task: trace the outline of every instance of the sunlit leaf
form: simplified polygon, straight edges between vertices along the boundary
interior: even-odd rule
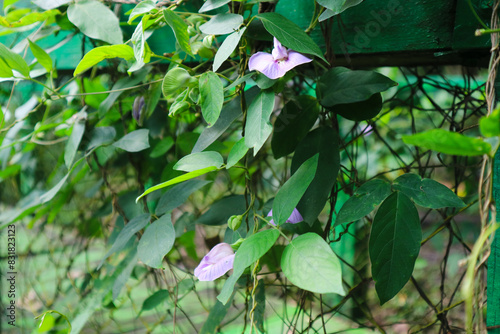
[[[223,87],[222,83],[218,76],[213,72],[209,71],[204,73],[200,76],[199,83],[200,99],[199,104],[200,104],[203,117],[208,124],[208,128],[209,127],[213,126],[218,119],[221,112],[224,100],[224,96]]]
[[[79,63],[76,68],[73,74],[75,76],[96,65],[103,60],[106,59],[119,57],[128,60],[134,59],[134,52],[133,48],[127,45],[123,44],[118,45],[104,46],[94,48],[87,53]]]
[[[188,54],[192,55],[191,47],[189,43],[189,35],[187,31],[188,26],[177,14],[169,9],[163,9],[163,15],[167,24],[171,27],[174,32],[177,41],[182,50]]]
[[[318,234],[312,233],[306,233],[292,240],[288,246],[284,250],[281,260],[281,266],[284,274],[292,283],[302,289],[317,293],[335,293],[344,296],[345,292],[342,283],[342,278],[340,262],[329,245]]]

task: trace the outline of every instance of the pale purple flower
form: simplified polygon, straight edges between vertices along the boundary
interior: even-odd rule
[[[222,276],[231,269],[233,268],[234,257],[235,257],[234,251],[230,245],[226,243],[221,243],[213,247],[208,254],[204,256],[197,268],[194,271],[194,275],[201,281],[212,281]]]
[[[292,213],[288,219],[287,218],[286,223],[288,223],[295,224],[303,221],[303,218],[299,212],[295,207]],[[268,217],[272,217],[272,210],[270,210],[267,216]],[[273,219],[271,219],[269,223],[275,226],[276,226]]]
[[[276,79],[285,75],[288,71],[297,66],[306,63],[311,62],[312,60],[293,50],[288,50],[274,37],[274,47],[271,54],[264,52],[258,52],[251,56],[249,63],[249,71],[257,70],[261,72],[269,78],[272,79]]]

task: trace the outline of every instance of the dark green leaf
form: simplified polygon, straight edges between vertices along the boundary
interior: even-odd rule
[[[440,129],[435,129],[409,136],[403,136],[402,138],[405,143],[421,147],[438,152],[451,155],[470,156],[475,156],[487,154],[491,153],[491,145],[479,138],[468,137],[461,134]]]
[[[134,58],[134,52],[133,48],[127,45],[123,44],[118,45],[104,46],[94,48],[87,53],[79,63],[74,71],[73,76],[75,76],[96,65],[103,60],[106,59],[119,57],[124,59],[129,60]]]
[[[86,0],[75,2],[70,4],[67,11],[68,19],[86,35],[91,38],[98,39],[109,43],[110,44],[123,44],[123,39],[122,32],[119,24],[119,20],[115,14],[109,8],[99,1],[91,0]]]
[[[212,307],[208,316],[199,333],[200,334],[214,334],[218,333],[218,328],[227,313],[229,308],[231,307],[231,303],[223,304],[219,301],[216,301],[216,304]]]
[[[303,163],[301,165],[296,171],[279,190],[273,202],[273,217],[274,223],[278,226],[286,222],[286,221],[290,216],[314,178],[318,164],[319,154],[316,154]]]
[[[137,264],[138,259],[137,254],[137,250],[133,248],[122,262],[128,263],[123,269],[117,277],[113,285],[112,292],[112,297],[114,301],[119,295],[124,286],[125,286],[131,275],[133,270]]]
[[[418,175],[409,173],[399,176],[393,183],[393,189],[400,191],[409,197],[418,205],[429,208],[437,209],[447,207],[464,207],[465,203],[452,191],[444,185],[434,180],[425,178],[423,179]]]
[[[192,193],[204,186],[212,182],[211,181],[201,180],[188,180],[169,189],[160,199],[156,208],[155,213],[157,216],[162,215],[171,211],[184,203]]]
[[[275,159],[285,156],[293,152],[298,144],[306,135],[310,129],[315,123],[319,114],[319,106],[316,99],[311,96],[306,95],[302,95],[286,104],[279,115],[274,124],[274,130],[271,145],[273,153]]]
[[[202,169],[209,167],[215,167],[220,169],[224,162],[222,157],[219,152],[211,151],[202,152],[192,153],[184,157],[177,162],[174,167],[175,170],[179,170],[189,172]]]
[[[141,198],[154,191],[185,181],[189,180],[207,173],[213,171],[217,170],[217,168],[215,167],[209,167],[202,169],[187,173],[183,175],[179,176],[157,185],[149,188],[142,194],[138,197],[137,196],[136,202],[138,202]]]
[[[141,310],[139,314],[145,311],[153,309],[161,305],[169,297],[169,293],[168,290],[162,290],[164,289],[156,291],[153,295],[152,295],[145,300],[144,301]]]
[[[151,152],[150,155],[151,158],[156,158],[164,155],[171,149],[174,144],[173,138],[169,136],[169,137],[164,138],[159,142],[157,143]]]
[[[265,293],[265,284],[263,279],[259,279],[255,294],[255,298],[256,306],[254,310],[254,321],[257,328],[261,333],[265,333],[264,325],[265,315],[265,306],[266,302]]]
[[[230,216],[242,214],[246,211],[246,203],[244,195],[232,195],[223,198],[220,200],[215,202],[211,205],[209,210],[199,217],[196,222],[197,224],[210,225],[210,226],[217,225],[221,225],[226,224]]]
[[[275,37],[286,47],[298,52],[315,55],[326,61],[320,48],[297,24],[277,13],[271,12],[266,13],[261,13],[255,16],[259,18],[268,32]]]
[[[261,91],[248,107],[247,120],[245,126],[245,145],[250,148],[254,148],[254,157],[266,141],[272,131],[272,126],[270,123],[270,116],[274,107],[274,93],[269,91]]]
[[[166,214],[148,226],[143,235],[142,235],[137,248],[137,253],[140,260],[147,265],[154,268],[161,268],[162,266],[163,258],[172,248],[174,244],[176,236],[175,235],[175,231],[173,227],[170,214]]]
[[[340,164],[340,157],[338,139],[338,135],[336,131],[329,127],[320,127],[309,133],[299,144],[296,149],[292,160],[291,171],[293,173],[300,167],[302,163],[314,155],[319,153],[318,165],[315,176],[309,187],[299,203],[297,207],[298,210],[309,225],[313,224],[324,207],[334,185],[336,180]]]
[[[248,150],[248,148],[245,144],[245,138],[241,138],[232,148],[229,154],[226,166],[226,170],[232,167],[241,159],[245,156]]]
[[[2,67],[2,72],[1,70],[2,77],[11,77],[13,74],[9,69],[18,71],[20,73],[25,77],[29,77],[30,70],[25,60],[19,55],[11,50],[1,43],[0,44],[0,59],[3,62]]]
[[[243,27],[243,28],[228,35],[217,51],[215,55],[213,66],[213,72],[217,71],[225,60],[232,54],[238,45],[240,40],[244,33],[247,27]]]
[[[140,129],[129,133],[114,143],[113,146],[117,147],[129,152],[138,152],[143,150],[149,148],[149,129]]]
[[[230,2],[232,0],[207,0],[200,9],[199,12],[201,13],[209,11],[220,7]]]
[[[90,136],[90,140],[87,146],[86,154],[88,154],[96,148],[100,146],[112,143],[116,135],[116,130],[112,127],[98,127],[93,130]]]
[[[200,30],[205,34],[210,35],[220,35],[229,34],[235,32],[244,21],[244,17],[238,14],[228,13],[221,13],[223,14],[218,14],[212,17],[209,21],[204,24],[200,26]]]
[[[292,283],[302,289],[317,293],[335,293],[344,296],[345,292],[342,283],[341,265],[337,257],[331,248],[318,234],[312,233],[306,233],[292,240],[288,246],[284,250],[281,260],[281,266],[284,274]]]
[[[176,13],[168,9],[164,9],[163,13],[166,23],[171,27],[174,32],[177,41],[182,50],[188,54],[192,55],[191,47],[189,43],[189,35],[187,30],[188,26]]]
[[[401,192],[395,192],[386,199],[381,205],[373,221],[369,243],[369,248],[370,258],[372,265],[372,275],[374,280],[377,293],[381,304],[383,304],[395,296],[404,286],[411,277],[416,259],[419,253],[421,240],[422,236],[419,216],[416,208],[409,198]]]
[[[243,241],[235,255],[233,270],[233,274],[225,283],[220,293],[217,298],[221,303],[226,304],[232,295],[235,283],[243,273],[245,269],[251,265],[267,253],[267,252],[274,244],[280,235],[278,230],[274,229],[264,230],[252,235],[244,241]]]
[[[369,99],[374,94],[382,92],[392,87],[397,85],[397,83],[383,75],[372,71],[353,71],[343,67],[336,67],[331,69],[322,76],[318,82],[316,89],[316,93],[321,104],[326,107],[331,107],[338,104],[344,104],[365,101]]]
[[[382,100],[382,95],[379,93],[372,95],[368,100],[357,102],[345,104],[338,104],[328,109],[338,114],[347,119],[354,121],[358,121],[368,120],[373,118],[378,115],[382,108],[383,101]]]
[[[335,12],[339,12],[346,2],[346,0],[316,0],[316,2],[326,8]]]
[[[141,214],[128,222],[118,235],[112,246],[102,259],[98,267],[99,269],[106,259],[111,255],[116,252],[120,252],[128,242],[136,233],[142,229],[149,223],[151,216],[148,214]]]
[[[208,124],[208,128],[209,127],[213,126],[218,119],[221,112],[222,107],[224,100],[224,95],[223,86],[221,81],[217,75],[213,72],[208,71],[202,74],[199,80],[200,99],[199,104],[200,104],[203,117]]]
[[[356,221],[364,217],[374,210],[375,208],[391,194],[391,189],[390,184],[385,181],[379,179],[375,179],[365,183],[354,192],[353,196],[348,199],[344,204],[337,215],[334,227],[344,223]]]

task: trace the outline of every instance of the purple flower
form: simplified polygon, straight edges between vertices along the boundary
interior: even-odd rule
[[[295,207],[291,215],[286,221],[286,223],[288,223],[295,224],[303,221],[303,218],[299,212]],[[269,223],[275,226],[276,226],[273,219],[271,219]],[[270,210],[267,216],[268,217],[272,216],[272,210]]]
[[[306,63],[311,62],[312,60],[293,50],[288,50],[274,37],[274,47],[271,54],[264,52],[258,52],[251,56],[249,63],[249,71],[257,70],[261,72],[269,78],[272,79],[276,79],[285,75],[288,71],[297,66]]]
[[[234,251],[230,245],[226,243],[220,243],[211,249],[209,253],[205,255],[198,266],[194,271],[194,275],[201,281],[212,281],[220,277],[233,268],[234,257],[235,257]]]

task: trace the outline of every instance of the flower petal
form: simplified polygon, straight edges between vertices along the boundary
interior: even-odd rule
[[[271,224],[275,226],[277,225],[275,224],[273,219],[271,218],[272,219],[268,222]],[[271,209],[268,214],[267,217],[272,217],[272,209]]]
[[[272,51],[272,55],[275,61],[276,60],[283,60],[288,58],[288,52],[286,48],[282,46],[282,45],[274,36],[274,47]]]
[[[286,222],[288,223],[295,224],[303,221],[303,218],[297,209],[295,208],[292,213],[290,217],[288,218]]]
[[[195,276],[201,281],[212,281],[222,276],[227,272],[233,268],[235,253],[225,257],[219,260],[217,263],[205,266],[200,268],[201,264],[195,270]]]
[[[197,268],[194,271],[194,275],[203,281],[210,281],[215,279],[225,274],[228,270],[232,269],[232,265],[234,257],[234,251],[230,245],[226,243],[220,243],[212,248],[208,254],[204,256]]]
[[[293,68],[299,65],[310,62],[313,60],[309,58],[308,58],[297,52],[292,50],[291,49],[288,53],[288,59],[279,63],[279,65],[281,68],[285,73],[289,71]]]
[[[274,63],[274,60],[271,54],[264,52],[258,52],[256,53],[250,57],[248,65],[249,65],[249,69],[250,71],[257,70],[261,72],[265,68],[270,64]]]

